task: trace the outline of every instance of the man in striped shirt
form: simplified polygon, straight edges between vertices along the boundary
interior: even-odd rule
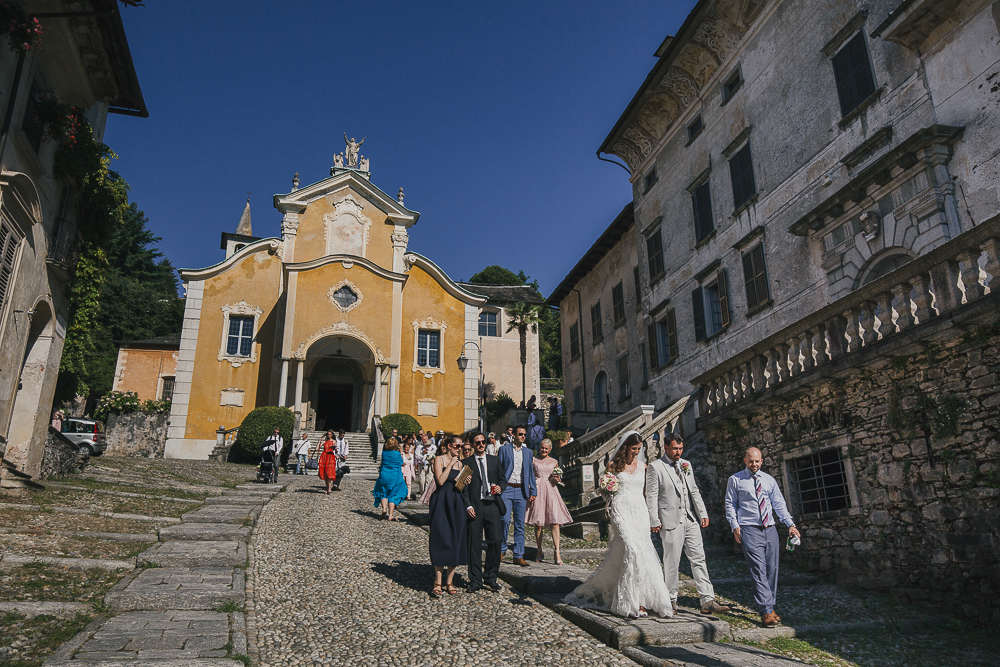
[[[772,510],[789,529],[789,533],[799,538],[800,534],[788,510],[781,492],[774,478],[760,470],[762,463],[762,452],[753,446],[746,450],[744,461],[746,468],[729,478],[725,498],[725,514],[737,543],[741,545],[754,582],[755,602],[761,615],[762,624],[768,628],[780,623],[780,618],[775,611],[779,563],[780,542]]]

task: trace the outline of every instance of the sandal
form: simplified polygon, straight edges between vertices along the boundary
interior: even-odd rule
[[[440,598],[442,594],[442,588],[441,584],[435,584],[432,588],[430,595],[433,598]]]
[[[458,590],[454,585],[450,584],[449,584],[445,587],[447,588],[447,592],[451,595],[458,594]]]
[[[564,565],[564,563],[561,558],[561,554],[557,551],[555,555],[555,561],[554,561],[556,565]]]
[[[543,562],[543,552],[540,550],[538,550],[534,562],[539,563]]]

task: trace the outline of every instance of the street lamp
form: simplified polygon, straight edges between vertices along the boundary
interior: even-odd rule
[[[478,363],[479,367],[479,382],[477,387],[478,399],[480,403],[479,418],[479,431],[484,434],[485,426],[484,421],[482,393],[483,382],[482,361],[482,351],[479,345],[473,341],[468,341],[463,346],[460,357],[456,361],[459,370],[464,373],[466,371],[469,361],[464,352],[465,348],[469,345],[473,345],[477,350],[479,359]]]

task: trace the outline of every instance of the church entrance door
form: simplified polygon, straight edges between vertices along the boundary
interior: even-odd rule
[[[318,399],[316,409],[316,422],[318,430],[332,430],[336,432],[342,429],[346,431],[352,430],[353,386],[348,384],[331,384],[321,383],[318,388]]]

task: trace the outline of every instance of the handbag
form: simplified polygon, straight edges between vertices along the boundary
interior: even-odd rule
[[[338,479],[342,475],[350,474],[351,470],[348,465],[344,465],[337,468],[336,475],[337,473]]]
[[[306,470],[318,470],[319,464],[317,458],[309,458],[306,464]]]

